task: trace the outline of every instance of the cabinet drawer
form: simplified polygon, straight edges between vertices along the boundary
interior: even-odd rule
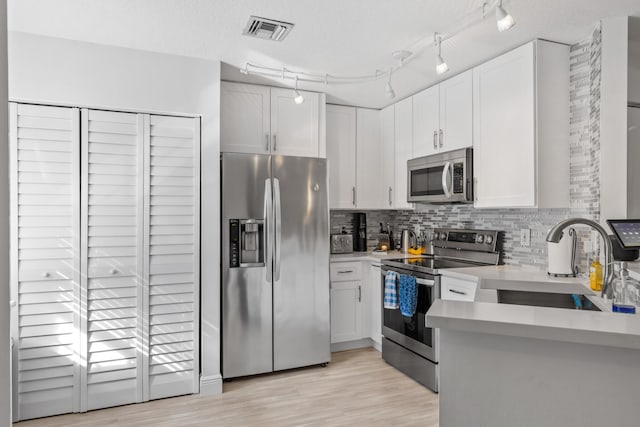
[[[337,263],[330,263],[330,278],[331,282],[353,281],[361,279],[361,262],[339,262]]]
[[[443,277],[441,283],[441,299],[445,300],[474,301],[477,287],[477,282],[463,280],[455,278]]]

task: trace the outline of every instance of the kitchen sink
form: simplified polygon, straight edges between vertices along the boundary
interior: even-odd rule
[[[568,294],[526,291],[504,290],[497,290],[498,303],[509,304],[533,306],[572,309],[579,309],[593,311],[601,311],[598,307],[589,300],[586,296],[578,294]]]

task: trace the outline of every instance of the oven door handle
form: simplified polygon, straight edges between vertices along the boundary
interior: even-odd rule
[[[424,279],[420,278],[416,278],[416,283],[419,285],[421,285],[429,287],[434,287],[435,285],[435,281],[433,280]]]

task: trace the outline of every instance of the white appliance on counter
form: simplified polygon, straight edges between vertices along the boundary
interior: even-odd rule
[[[551,242],[547,242],[548,258],[548,275],[558,277],[575,277],[577,274],[576,255],[577,247],[577,235],[574,228],[568,228],[563,233],[561,240],[557,243]]]

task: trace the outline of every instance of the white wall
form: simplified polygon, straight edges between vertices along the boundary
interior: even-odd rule
[[[605,219],[626,218],[627,214],[627,169],[625,161],[627,157],[627,115],[628,17],[616,17],[602,20],[601,94],[600,116],[600,180],[601,191],[600,204],[600,218],[602,225],[606,224]]]
[[[9,100],[146,112],[197,114],[202,115],[201,178],[201,367],[202,372],[201,393],[219,393],[223,390],[220,369],[219,231],[219,114],[220,62],[87,43],[23,33],[11,32],[9,36]]]
[[[0,6],[0,136],[0,189],[0,344],[0,360],[0,427],[5,427],[11,425],[11,416],[10,405],[11,401],[10,386],[11,382],[10,361],[10,350],[9,346],[10,336],[9,313],[9,194],[8,169],[8,131],[7,72],[7,24],[6,1],[1,1]]]

